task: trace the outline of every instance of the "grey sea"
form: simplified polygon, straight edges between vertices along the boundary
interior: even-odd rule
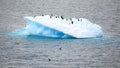
[[[0,68],[120,68],[120,0],[0,0]],[[92,22],[97,24],[101,26],[104,33],[104,35],[102,38],[98,38],[78,39],[69,39],[49,38],[35,36],[23,37],[10,36],[6,34],[10,33],[9,32],[22,28],[26,26],[26,23],[23,18],[25,16],[30,16],[43,15],[49,14],[50,15],[51,14],[62,15],[67,18],[74,18],[72,17],[81,18],[86,18],[88,19]]]

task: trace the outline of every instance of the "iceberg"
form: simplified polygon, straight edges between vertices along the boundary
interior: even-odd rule
[[[27,23],[26,27],[23,28],[15,31],[15,33],[19,34],[20,35],[27,35],[25,36],[32,35],[39,36],[50,37],[63,38],[67,38],[71,37],[76,38],[87,38],[98,37],[102,37],[103,35],[102,29],[99,25],[91,23],[88,19],[82,18],[76,19],[78,18],[66,19],[61,16],[55,16],[45,15],[43,16],[34,16],[36,17],[28,16],[24,17],[24,19],[25,19]]]

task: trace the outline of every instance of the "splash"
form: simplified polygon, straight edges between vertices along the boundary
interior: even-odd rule
[[[53,16],[46,15],[42,16],[38,16],[32,17],[28,16],[23,18],[26,20],[27,24],[27,26],[23,28],[12,32],[13,33],[20,35],[24,35],[27,36],[32,35],[39,36],[50,37],[65,38],[73,37],[76,38],[86,38],[99,37],[103,36],[102,28],[99,25],[91,23],[90,21],[84,18],[80,18],[78,19],[74,18],[70,19],[66,19],[61,16]]]

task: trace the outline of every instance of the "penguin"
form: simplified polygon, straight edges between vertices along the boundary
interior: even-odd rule
[[[59,16],[56,17],[59,18]]]
[[[58,18],[60,18],[59,15]]]
[[[50,15],[53,16],[53,14]]]
[[[65,19],[63,18],[65,17],[61,16],[62,19]]]
[[[52,18],[53,14],[52,15],[51,13],[50,18]]]
[[[71,18],[70,19],[72,25],[73,23],[73,22]]]
[[[52,16],[49,17],[52,18]]]
[[[34,18],[36,17],[35,15]]]
[[[54,17],[57,18],[57,16]]]
[[[73,24],[73,21],[70,23]]]
[[[51,14],[50,17],[50,18],[55,17],[56,19],[56,15]]]
[[[59,48],[59,50],[62,50],[62,48]]]
[[[44,16],[43,13],[42,16]]]
[[[48,60],[49,61],[51,61],[50,57]]]

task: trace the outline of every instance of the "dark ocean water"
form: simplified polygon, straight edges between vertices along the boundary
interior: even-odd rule
[[[120,22],[120,10],[119,5],[120,7],[120,1],[118,0],[67,0],[33,0],[35,1],[27,0],[0,0],[0,68],[119,68],[120,66],[120,26],[119,28]],[[52,14],[50,13],[58,15],[63,15],[67,18],[71,18],[74,17],[78,18],[81,17],[86,18],[102,27],[104,32],[104,36],[101,38],[78,39],[69,38],[69,39],[49,38],[34,36],[25,37],[21,36],[11,36],[7,35],[8,33],[17,29],[19,29],[26,26],[26,24],[23,18],[25,16],[30,16],[46,14]]]

